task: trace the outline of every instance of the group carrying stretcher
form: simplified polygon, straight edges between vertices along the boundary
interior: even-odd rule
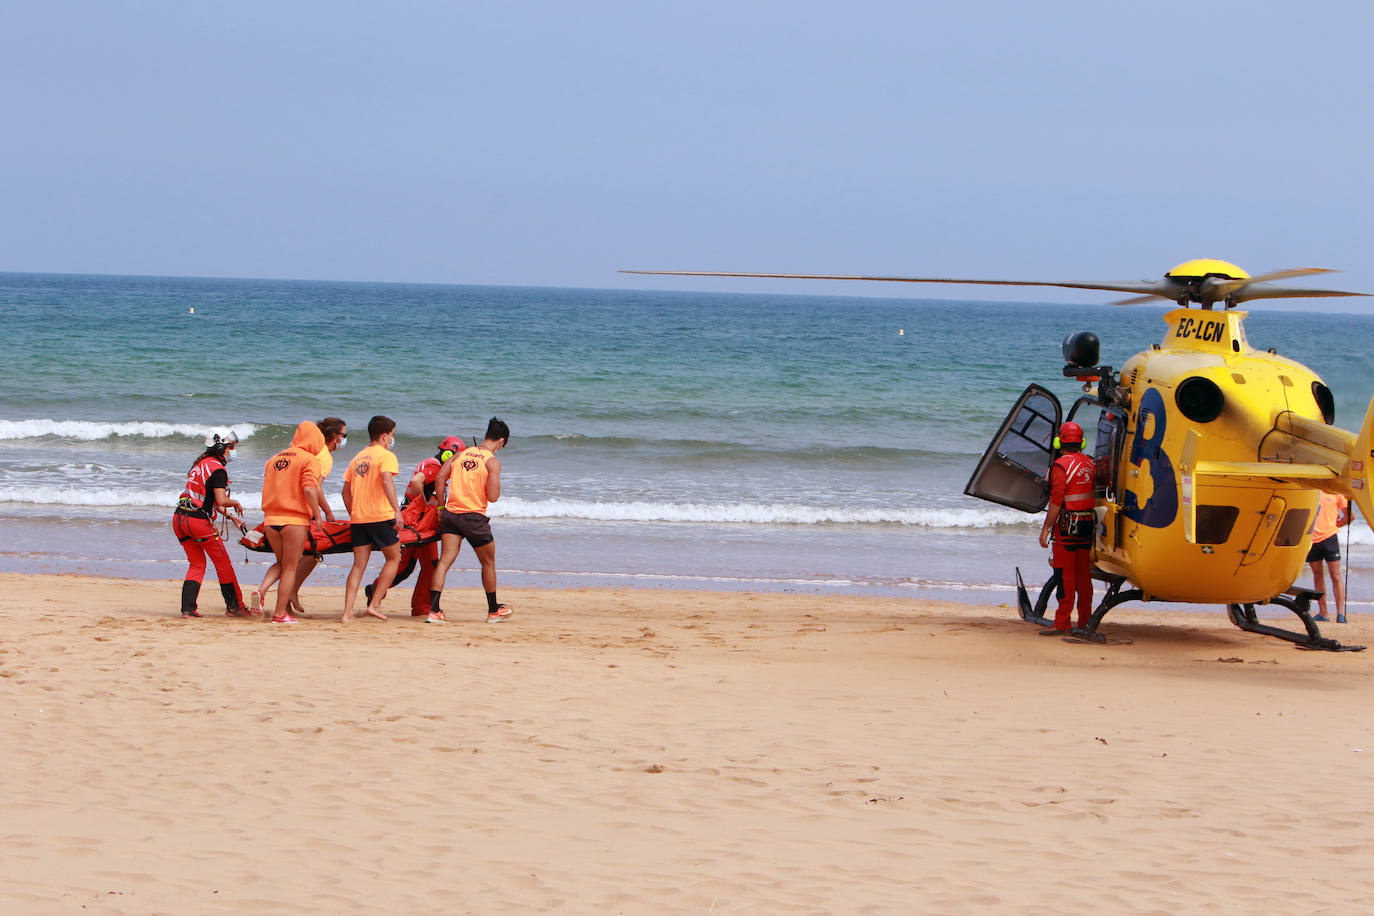
[[[405,503],[401,510],[403,527],[399,533],[399,543],[403,550],[418,547],[438,541],[438,509],[419,499]],[[305,554],[321,555],[352,553],[351,521],[312,521],[308,530]],[[248,550],[271,554],[272,549],[265,536],[265,522],[242,535],[239,543]]]

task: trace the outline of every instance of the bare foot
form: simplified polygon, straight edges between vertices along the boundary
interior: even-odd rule
[[[388,619],[386,616],[378,610],[368,606],[365,613],[368,615],[384,621]]]
[[[340,622],[345,624],[349,623],[355,619],[350,613],[346,612],[340,617]]]
[[[288,610],[299,616],[306,616],[306,611],[297,598],[288,599]]]

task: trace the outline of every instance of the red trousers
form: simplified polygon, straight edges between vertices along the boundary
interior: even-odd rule
[[[414,549],[419,567],[411,599],[412,616],[427,616],[430,611],[430,592],[432,585],[434,567],[438,557],[439,544],[435,541]]]
[[[439,555],[437,541],[415,547],[407,547],[402,550],[400,565],[393,580],[391,588],[398,586],[418,567],[418,572],[411,599],[411,616],[427,616],[430,612],[430,594],[434,567]],[[374,590],[379,580],[374,580],[371,586]]]
[[[1065,549],[1057,539],[1052,546],[1052,566],[1061,571],[1063,591],[1055,616],[1055,629],[1066,630],[1070,628],[1071,613],[1076,599],[1077,609],[1077,624],[1080,628],[1086,626],[1092,614],[1092,603],[1091,548],[1086,546],[1076,550]]]
[[[211,520],[178,512],[173,515],[172,527],[187,556],[189,565],[185,580],[189,582],[202,583],[205,572],[207,556],[213,564],[222,590],[229,585],[238,602],[238,607],[243,607],[242,596],[231,560]]]

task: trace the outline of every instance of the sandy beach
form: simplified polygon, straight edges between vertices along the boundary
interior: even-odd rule
[[[1114,912],[1342,913],[1367,910],[1371,896],[1374,653],[1313,653],[1233,629],[1222,615],[1113,611],[1103,630],[1131,644],[1088,647],[1040,637],[1008,609],[894,599],[640,590],[502,590],[518,617],[497,627],[481,622],[480,592],[470,590],[471,621],[432,627],[406,617],[403,595],[388,599],[394,618],[341,627],[330,613],[342,600],[338,589],[306,589],[313,617],[292,628],[216,616],[183,621],[175,582],[0,575],[3,818],[0,822],[0,910],[10,913],[389,912],[805,913]],[[1327,630],[1347,642],[1374,643],[1374,620]],[[210,615],[218,596],[211,583],[200,602]]]

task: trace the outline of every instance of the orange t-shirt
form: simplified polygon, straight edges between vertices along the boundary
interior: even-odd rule
[[[386,495],[386,489],[389,483],[394,497],[394,480],[385,483],[381,475],[386,472],[396,474],[399,468],[396,456],[382,445],[371,445],[361,451],[351,460],[345,473],[345,481],[351,488],[350,522],[367,523],[395,520],[396,512]]]
[[[487,490],[488,471],[486,464],[494,456],[492,452],[479,446],[474,446],[466,449],[453,459],[449,471],[449,485],[445,506],[449,511],[457,513],[485,513],[488,505]]]
[[[319,474],[322,482],[328,476],[332,470],[333,462],[332,452],[326,447],[318,454],[319,466]]]
[[[1339,529],[1340,513],[1348,511],[1349,502],[1347,498],[1343,496],[1323,492],[1320,497],[1319,505],[1314,523],[1312,538],[1314,544],[1327,539],[1336,534]]]

